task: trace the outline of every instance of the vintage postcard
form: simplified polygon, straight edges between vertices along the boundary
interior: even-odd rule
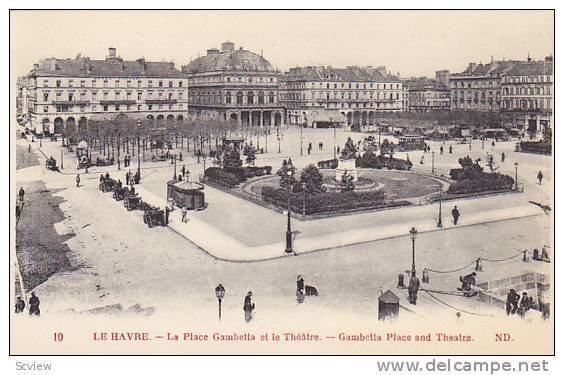
[[[547,355],[554,354],[554,162],[554,10],[451,10],[295,11],[14,10],[10,11],[10,150],[11,154],[10,347],[11,355],[140,354],[194,354]]]

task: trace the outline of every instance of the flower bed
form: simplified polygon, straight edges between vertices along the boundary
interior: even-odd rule
[[[288,199],[290,199],[291,210],[298,213],[304,213],[304,209],[306,215],[321,214],[325,214],[337,212],[341,213],[355,211],[406,205],[411,203],[404,201],[393,201],[388,199],[383,191],[378,191],[356,192],[352,191],[342,192],[323,192],[310,195],[306,195],[299,193],[289,193],[288,191],[267,186],[262,188],[262,200],[282,209],[287,209],[288,203]]]
[[[207,168],[204,173],[206,181],[219,185],[223,187],[232,188],[245,181],[249,178],[257,177],[271,174],[272,168],[271,166],[265,166],[263,167],[249,167],[229,168],[223,169],[216,167]]]
[[[454,181],[449,187],[447,191],[448,194],[463,194],[487,192],[504,191],[510,190],[514,184],[514,179],[509,176],[497,173],[483,173],[482,175],[471,178],[465,178]]]

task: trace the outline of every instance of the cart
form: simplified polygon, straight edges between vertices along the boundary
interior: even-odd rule
[[[114,189],[113,198],[118,201],[123,200],[124,200],[125,196],[129,193],[129,189],[127,187],[117,188],[117,187]]]
[[[101,183],[100,181],[99,187],[102,192],[109,192],[113,191],[115,186],[117,186],[117,181],[110,178],[105,178]]]
[[[52,158],[47,159],[45,163],[46,169],[55,171],[59,169],[57,169],[56,161],[55,159],[51,157]]]

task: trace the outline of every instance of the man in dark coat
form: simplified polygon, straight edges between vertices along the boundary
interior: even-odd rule
[[[126,185],[130,185],[130,172],[126,172],[125,178],[126,180]]]
[[[166,207],[165,205],[165,222],[167,226],[169,223],[169,218],[170,210],[167,205]]]
[[[21,296],[17,296],[17,299],[15,305],[15,313],[23,313],[23,312],[25,308],[25,303],[22,299]]]
[[[452,146],[453,145],[449,146],[449,152],[451,155],[453,150]]]
[[[255,304],[252,301],[252,293],[250,290],[244,300],[244,305],[243,309],[245,313],[245,318],[246,322],[248,322],[253,319],[252,318],[252,313],[255,308]]]
[[[80,176],[78,173],[75,179],[76,181],[76,187],[79,187],[80,185]]]
[[[507,315],[513,314],[517,311],[518,307],[518,302],[520,298],[519,294],[513,289],[510,289],[510,290],[507,296],[506,303],[506,311]]]
[[[462,276],[458,279],[461,281],[462,285],[461,287],[462,291],[470,291],[472,286],[476,286],[476,281],[475,277],[477,276],[476,272],[472,272],[472,273],[467,275],[463,277]]]
[[[303,292],[304,290],[304,280],[301,275],[298,275],[297,280],[297,290]]]
[[[40,303],[39,299],[36,295],[35,292],[31,292],[32,296],[29,301],[29,315],[32,316],[40,316],[40,311],[39,307]]]
[[[408,287],[408,299],[410,303],[416,305],[417,298],[417,294],[420,287],[420,282],[418,278],[416,277],[415,272],[413,272],[410,279]]]
[[[22,186],[19,191],[19,200],[21,201],[25,200],[24,199],[25,192]]]
[[[537,178],[539,182],[539,186],[540,185],[542,184],[543,176],[542,171],[539,171],[537,175]]]
[[[454,219],[454,225],[457,225],[459,217],[460,217],[460,213],[456,205],[455,205],[452,211],[453,221]]]

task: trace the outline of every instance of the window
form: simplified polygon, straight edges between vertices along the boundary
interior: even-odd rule
[[[80,105],[80,112],[85,112],[85,106],[84,105]]]
[[[141,105],[137,105],[137,109],[140,111],[142,107]]]
[[[48,106],[43,106],[43,112],[48,112]]]
[[[120,111],[120,105],[115,105],[115,111]]]
[[[163,81],[159,81],[158,85],[160,86],[158,87],[163,87]]]
[[[60,88],[61,86],[61,80],[57,80],[56,83],[56,87]]]
[[[92,108],[93,111],[97,111],[97,106],[95,105],[93,105]]]
[[[152,105],[148,105],[148,109],[149,111],[152,110]]]
[[[137,100],[141,100],[142,98],[142,92],[138,91],[137,94]]]
[[[127,80],[127,87],[131,87],[131,80]]]
[[[225,103],[227,104],[231,104],[232,100],[231,102],[231,92],[229,91],[228,90],[225,94]]]
[[[169,81],[168,86],[170,88],[174,87],[173,86],[173,82],[171,81]]]
[[[73,86],[74,81],[73,80],[69,80],[68,82],[68,86],[70,87],[74,87]]]
[[[48,101],[49,94],[47,93],[43,93],[43,101],[46,101],[44,102]]]
[[[126,95],[128,101],[131,100],[131,92],[127,92]]]
[[[91,85],[92,83],[92,87],[96,87],[96,80],[92,80]]]
[[[68,99],[69,103],[71,101],[73,101],[73,93],[68,93]]]
[[[148,87],[153,87],[153,82],[154,81],[150,80],[148,82]]]
[[[183,82],[181,81],[179,81],[179,83],[178,87],[183,87]]]
[[[107,87],[108,86],[108,82],[109,81],[105,80],[103,82],[103,87]]]
[[[44,80],[43,83],[43,87],[48,87],[49,80],[48,82],[48,80]]]
[[[143,81],[139,80],[137,82],[138,87],[142,87],[142,82]]]
[[[120,85],[120,80],[115,80],[115,87],[119,87]]]
[[[108,111],[108,106],[106,105],[103,106],[103,111]]]

